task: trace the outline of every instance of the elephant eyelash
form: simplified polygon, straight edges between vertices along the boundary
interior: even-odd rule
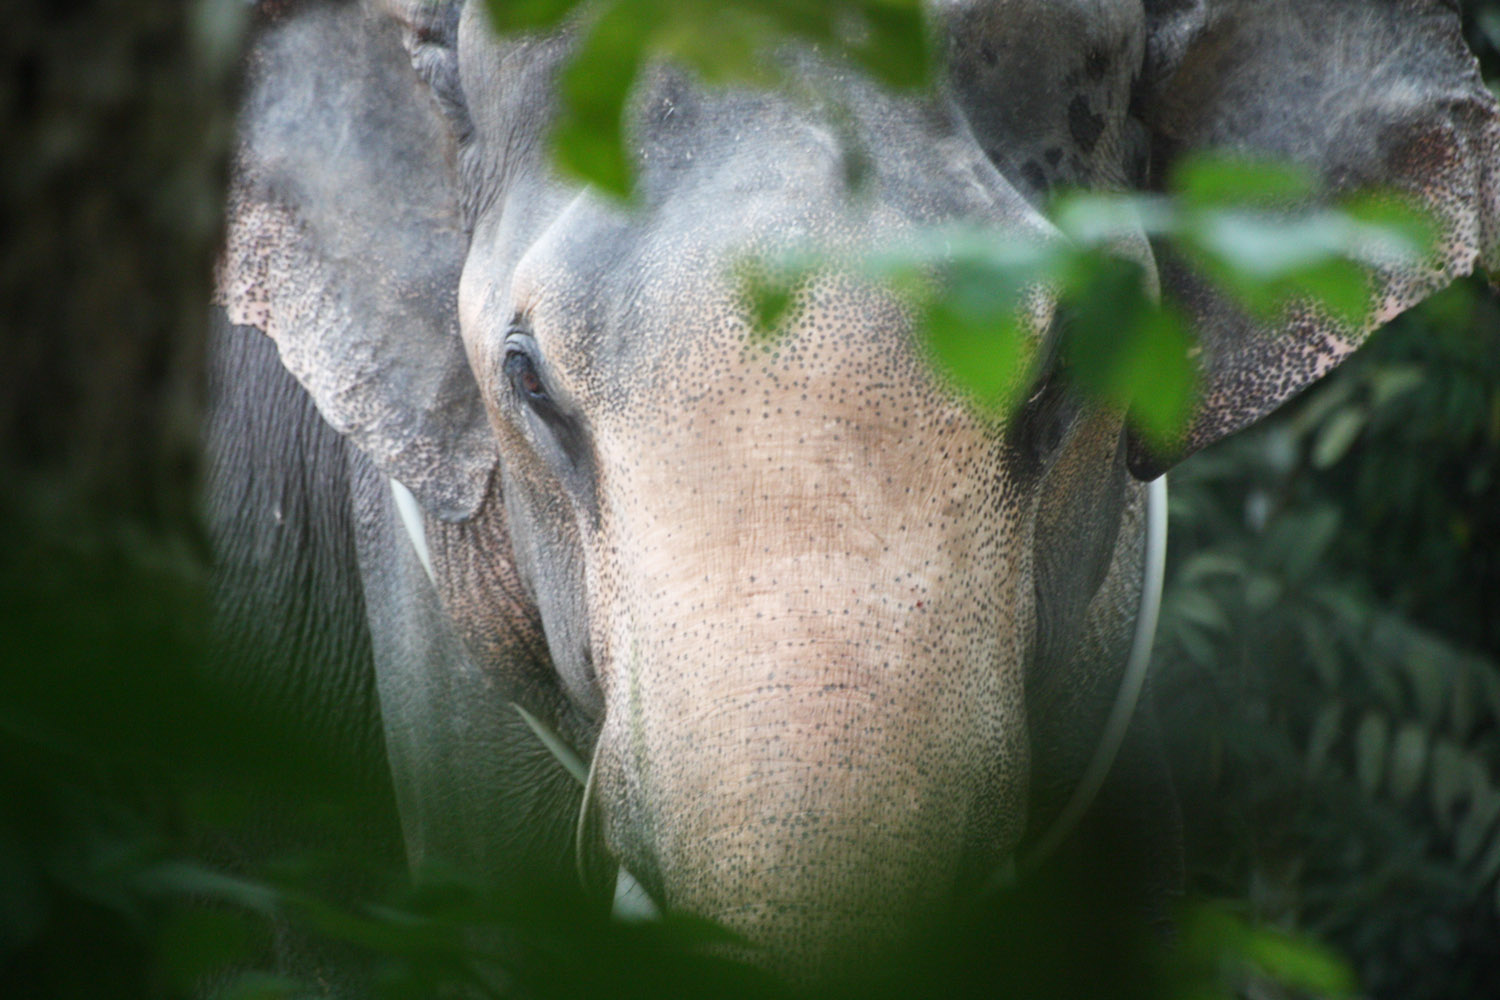
[[[525,411],[532,419],[532,425],[544,452],[551,455],[565,467],[575,471],[592,469],[591,449],[586,432],[578,419],[553,397],[537,364],[533,347],[528,346],[529,336],[515,331],[507,342],[503,370],[515,393],[525,405]]]
[[[508,349],[503,366],[506,375],[519,394],[529,402],[537,404],[550,402],[550,395],[533,359],[525,349],[517,345],[513,345]]]

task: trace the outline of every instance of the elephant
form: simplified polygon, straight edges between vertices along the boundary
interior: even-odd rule
[[[407,863],[418,873],[446,864],[504,883],[521,872],[571,880],[576,855],[616,861],[660,908],[716,920],[776,968],[810,976],[849,967],[873,948],[889,947],[1033,845],[1070,801],[1114,703],[1142,595],[1147,484],[1185,457],[1260,418],[1336,366],[1376,327],[1464,273],[1500,265],[1500,113],[1462,39],[1456,4],[1434,0],[936,0],[928,6],[942,77],[929,92],[893,93],[829,54],[791,44],[778,57],[806,94],[707,86],[665,60],[642,71],[626,111],[638,195],[628,209],[558,173],[547,146],[559,72],[577,45],[577,27],[499,38],[479,2],[262,3],[247,72],[214,305],[206,499],[220,618],[260,693],[358,750],[393,791]],[[1043,370],[1011,417],[980,413],[929,365],[909,311],[885,288],[836,270],[808,279],[774,340],[758,340],[733,263],[812,240],[835,251],[897,242],[926,227],[961,222],[1009,239],[1061,240],[1046,213],[1051,190],[1156,191],[1187,156],[1217,148],[1296,161],[1320,178],[1319,203],[1368,187],[1403,191],[1431,210],[1441,234],[1431,258],[1370,272],[1378,309],[1356,329],[1307,308],[1270,320],[1241,311],[1163,237],[1135,241],[1142,267],[1192,322],[1200,388],[1188,426],[1171,448],[1139,439],[1123,410],[1075,391],[1063,366]],[[1150,705],[1144,703],[1079,831],[1126,830],[1089,869],[1170,890],[1180,882],[1179,818]],[[583,763],[583,787],[545,744]],[[852,190],[850,135],[866,157]]]

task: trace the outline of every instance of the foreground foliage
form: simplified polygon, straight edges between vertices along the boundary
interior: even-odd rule
[[[263,871],[236,869],[225,846],[261,820],[246,804],[270,783],[282,791],[287,808],[334,839],[355,839],[373,804],[346,796],[352,765],[204,683],[204,560],[190,521],[194,383],[226,128],[225,54],[238,23],[225,4],[140,4],[136,16],[71,9],[19,16],[7,52],[19,82],[3,111],[33,155],[7,163],[7,210],[6,321],[24,334],[8,363],[0,518],[12,543],[0,555],[0,626],[9,656],[0,685],[0,972],[8,997],[293,996],[328,985],[284,981],[268,971],[298,928],[331,958],[360,967],[375,995],[421,997],[452,989],[507,996],[775,995],[763,977],[700,952],[715,932],[689,923],[621,927],[572,895],[502,897],[463,878],[413,888],[396,859],[290,851]],[[1474,285],[1400,324],[1294,410],[1174,474],[1174,558],[1158,684],[1185,796],[1194,892],[1227,901],[1183,915],[1179,945],[1166,949],[1126,915],[1066,884],[1024,885],[954,926],[934,929],[927,950],[860,995],[956,994],[1230,996],[1254,982],[1334,996],[1352,988],[1343,964],[1307,942],[1308,934],[1337,943],[1370,993],[1393,997],[1487,997],[1500,975],[1500,669],[1500,522],[1500,306]],[[620,4],[649,14],[638,37],[668,51],[692,38],[673,17],[762,19],[744,38],[774,37],[776,18],[797,16],[798,4]],[[933,298],[937,331],[976,393],[995,379],[962,363],[965,330],[996,315],[989,299],[970,316]],[[868,35],[869,67],[899,83],[919,76],[888,62],[884,30]],[[1493,70],[1500,12],[1476,3],[1472,16]],[[849,3],[877,26],[909,17],[916,4]],[[514,16],[559,17],[570,4],[496,4]],[[578,105],[607,122],[614,97],[601,91]],[[839,23],[816,19],[799,29],[805,37],[835,37]],[[612,79],[629,81],[644,47]]]

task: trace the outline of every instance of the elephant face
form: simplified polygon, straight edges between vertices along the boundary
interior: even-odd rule
[[[932,374],[903,307],[879,288],[836,273],[810,283],[775,339],[755,339],[733,264],[806,238],[836,249],[905,238],[923,223],[982,218],[1017,236],[1045,237],[1048,227],[990,165],[957,118],[928,103],[894,100],[826,69],[808,68],[855,107],[879,110],[857,123],[872,154],[866,208],[852,200],[831,125],[767,94],[705,94],[665,69],[641,93],[645,203],[628,213],[586,193],[562,192],[518,253],[501,205],[479,214],[459,290],[460,328],[499,444],[501,481],[520,574],[536,595],[551,657],[572,701],[598,726],[592,790],[608,848],[668,906],[707,914],[782,952],[838,938],[866,944],[949,897],[961,870],[986,871],[1015,845],[1023,825],[1027,769],[1023,679],[1032,632],[1030,545],[1037,487],[1053,455],[1037,455],[1015,425],[976,412]],[[483,156],[495,116],[475,113],[476,155]]]
[[[1059,239],[1037,207],[1058,183],[1117,188],[1163,174],[1170,158],[1212,142],[1293,154],[1344,182],[1337,128],[1287,141],[1237,75],[1278,59],[1300,21],[1291,4],[940,2],[950,79],[938,96],[894,96],[809,52],[786,53],[794,78],[844,111],[773,94],[705,90],[668,65],[648,70],[630,106],[641,198],[629,212],[557,179],[546,157],[546,127],[569,37],[494,39],[477,5],[394,4],[394,22],[352,7],[310,8],[266,32],[250,94],[219,296],[235,321],[267,331],[328,420],[422,503],[437,614],[398,627],[455,635],[422,670],[474,679],[461,695],[392,685],[381,699],[408,831],[466,824],[477,855],[503,859],[516,796],[493,785],[534,782],[535,762],[510,767],[499,731],[511,700],[548,721],[593,762],[587,801],[603,843],[664,905],[720,920],[797,968],[835,968],[940,908],[1057,811],[1052,794],[1072,782],[1123,654],[1138,585],[1141,488],[1125,470],[1147,475],[1268,410],[1351,350],[1360,336],[1301,316],[1270,330],[1234,311],[1162,245],[1163,279],[1201,326],[1204,405],[1173,456],[1129,452],[1122,414],[1077,400],[1060,377],[1040,380],[1014,417],[978,413],[931,372],[906,310],[884,290],[836,270],[804,284],[777,337],[756,337],[733,268],[747,257],[810,244],[838,253],[906,238],[922,227],[961,220],[1010,239]],[[1442,135],[1444,155],[1429,165],[1403,145],[1371,174],[1437,200],[1452,237],[1427,272],[1376,276],[1406,305],[1495,249],[1497,116],[1442,6],[1386,2],[1373,14],[1332,3],[1347,60],[1306,70],[1297,85],[1326,100],[1303,116],[1387,120],[1387,98],[1349,85],[1362,58],[1404,86],[1395,135]],[[439,717],[464,731],[440,753],[424,746],[426,720]],[[391,517],[370,526],[371,548],[409,544]],[[1409,21],[1419,28],[1403,62],[1380,51]],[[851,188],[851,149],[864,150],[863,183]],[[382,683],[400,664],[376,648]]]

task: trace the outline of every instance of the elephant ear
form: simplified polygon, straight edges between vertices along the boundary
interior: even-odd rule
[[[1230,303],[1167,245],[1158,245],[1164,294],[1181,305],[1198,332],[1203,393],[1199,409],[1174,453],[1153,455],[1132,443],[1132,470],[1147,479],[1182,457],[1256,420],[1340,363],[1372,330],[1480,264],[1493,273],[1500,264],[1500,112],[1463,40],[1455,3],[1442,0],[1147,0],[1148,34],[1146,65],[1135,108],[1152,136],[1153,179],[1168,177],[1185,155],[1212,149],[1300,164],[1318,178],[1321,203],[1365,189],[1399,192],[1430,214],[1438,230],[1434,253],[1425,261],[1371,270],[1374,310],[1364,323],[1340,323],[1316,309],[1291,307],[1278,322],[1255,321]]]
[[[251,54],[230,195],[225,247],[216,278],[216,299],[235,324],[257,328],[273,338],[285,366],[309,392],[322,416],[368,455],[379,469],[408,487],[427,511],[447,520],[466,520],[480,507],[497,460],[496,447],[457,330],[456,292],[467,243],[452,171],[453,112],[431,80],[456,81],[442,50],[455,22],[446,5],[412,4],[413,17],[392,19],[359,3],[290,5],[290,13],[268,16]]]

